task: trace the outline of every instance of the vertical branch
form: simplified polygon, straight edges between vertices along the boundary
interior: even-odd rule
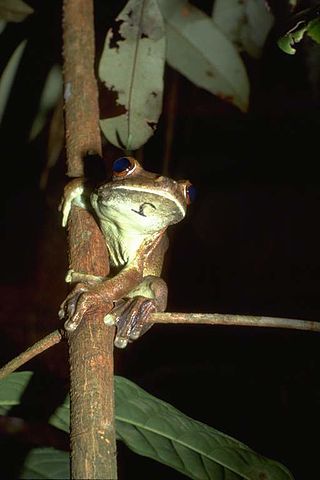
[[[113,327],[106,327],[103,322],[103,312],[98,308],[85,316],[77,330],[69,336],[71,416],[71,466],[73,479],[116,479],[116,472],[113,378],[113,343],[114,331]],[[101,143],[98,119],[98,95],[94,72],[94,37],[93,0],[64,0],[63,38],[64,48],[64,87],[68,176],[75,177],[83,175],[83,159],[88,153],[101,154]],[[108,260],[106,248],[101,233],[91,216],[84,210],[73,207],[68,225],[70,268],[81,272],[105,276],[108,272]]]
[[[94,54],[95,50],[94,43],[93,0],[84,1],[64,0],[63,37],[64,69],[64,88],[66,131],[66,143],[68,167],[68,173],[69,177],[83,176],[83,157],[89,153],[101,155],[101,144],[98,119],[99,119],[98,94],[94,73]]]

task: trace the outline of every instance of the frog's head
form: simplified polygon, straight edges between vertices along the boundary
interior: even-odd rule
[[[142,235],[148,235],[160,231],[170,225],[177,223],[183,219],[188,205],[191,201],[195,191],[189,181],[175,181],[167,177],[145,171],[134,157],[121,157],[113,163],[113,180],[101,186],[92,194],[91,201],[95,211],[101,223],[110,221],[119,227]]]

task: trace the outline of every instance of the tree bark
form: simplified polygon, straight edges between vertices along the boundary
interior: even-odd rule
[[[114,327],[107,327],[103,322],[104,311],[98,306],[86,314],[76,332],[68,335],[70,362],[71,434],[71,478],[76,479],[117,479],[114,409],[113,362],[113,349]],[[64,0],[63,36],[64,70],[64,86],[67,158],[69,177],[83,176],[83,160],[89,154],[101,154],[101,143],[99,125],[98,95],[94,72],[94,21],[92,0]],[[73,207],[68,224],[70,269],[98,276],[106,276],[109,270],[106,246],[100,230],[91,216],[84,210]]]

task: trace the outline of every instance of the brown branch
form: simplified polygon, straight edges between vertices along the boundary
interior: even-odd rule
[[[113,346],[114,328],[105,326],[103,322],[103,312],[98,307],[95,311],[85,316],[75,333],[69,335],[71,417],[71,462],[72,478],[100,479],[105,478],[116,479],[116,451],[114,414],[113,359]],[[99,125],[97,86],[94,75],[94,39],[93,0],[64,0],[63,40],[64,44],[64,86],[67,154],[68,160],[68,175],[74,177],[83,175],[83,158],[89,153],[101,154],[101,143]],[[104,277],[108,272],[108,261],[106,247],[99,229],[90,215],[84,210],[72,208],[70,219],[68,223],[70,267],[74,270]]]
[[[289,329],[309,331],[320,332],[320,322],[292,319],[272,317],[225,314],[217,314],[181,313],[165,312],[163,313],[153,313],[148,319],[148,323],[199,324],[205,324],[227,326],[242,326],[255,327],[274,328]]]
[[[272,317],[239,315],[231,314],[212,314],[163,312],[150,314],[148,319],[148,323],[197,324],[201,324],[225,326],[237,326],[287,329],[314,332],[320,332],[320,322],[295,319]],[[63,335],[57,330],[56,330],[39,341],[17,357],[0,369],[0,379],[5,377],[36,356],[60,341]]]
[[[64,80],[65,119],[66,133],[66,142],[68,173],[69,177],[83,177],[83,164],[82,160],[88,153],[101,155],[101,145],[99,123],[98,93],[94,73],[94,50],[93,0],[64,0],[63,35],[63,44],[64,64],[63,68]]]
[[[46,350],[56,344],[60,342],[62,338],[62,333],[58,330],[56,330],[51,333],[37,342],[22,353],[6,364],[5,366],[0,369],[0,380],[4,378],[16,370],[21,366],[33,358]]]

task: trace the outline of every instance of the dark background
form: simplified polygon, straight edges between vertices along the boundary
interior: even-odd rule
[[[300,46],[295,56],[286,55],[276,47],[276,37],[287,13],[286,2],[273,2],[276,24],[270,35],[261,59],[257,61],[244,57],[251,81],[250,111],[246,115],[194,85],[167,67],[164,111],[156,133],[143,149],[144,167],[152,171],[161,171],[168,114],[175,116],[174,139],[169,170],[173,178],[189,178],[198,190],[197,200],[190,208],[187,219],[170,230],[171,243],[164,274],[169,286],[169,311],[237,313],[319,320],[320,237],[318,222],[320,202],[319,171],[319,47],[307,41]],[[298,480],[312,479],[318,470],[318,446],[320,387],[319,334],[252,328],[159,325],[153,327],[146,336],[123,351],[115,351],[115,371],[189,415],[239,439],[262,454],[284,463]],[[17,75],[0,130],[2,180],[1,193],[1,340],[0,361],[4,363],[59,325],[56,312],[67,291],[63,278],[67,267],[66,240],[57,209],[65,180],[65,154],[50,171],[46,189],[39,190],[39,180],[44,169],[48,128],[31,144],[27,142],[28,130],[36,111],[40,92],[50,65],[61,61],[60,2],[31,2],[38,13],[23,24],[12,24],[0,38],[2,71],[17,39],[26,36],[30,39]],[[54,431],[45,431],[39,426],[62,400],[68,388],[68,363],[65,345],[58,345],[25,367],[37,371],[31,390],[37,392],[31,408],[13,411],[27,420],[25,435],[5,435],[6,429],[0,426],[3,475],[15,479],[19,461],[31,446],[41,444],[67,448],[67,438]],[[185,477],[162,465],[135,455],[119,444],[119,478],[146,477],[176,479]],[[97,48],[101,48],[107,24],[116,12],[106,12],[102,1],[96,2],[97,22]],[[177,81],[176,110],[169,111],[167,98]],[[105,146],[107,164],[122,154],[117,149]],[[199,1],[193,3],[209,13],[212,1]]]

